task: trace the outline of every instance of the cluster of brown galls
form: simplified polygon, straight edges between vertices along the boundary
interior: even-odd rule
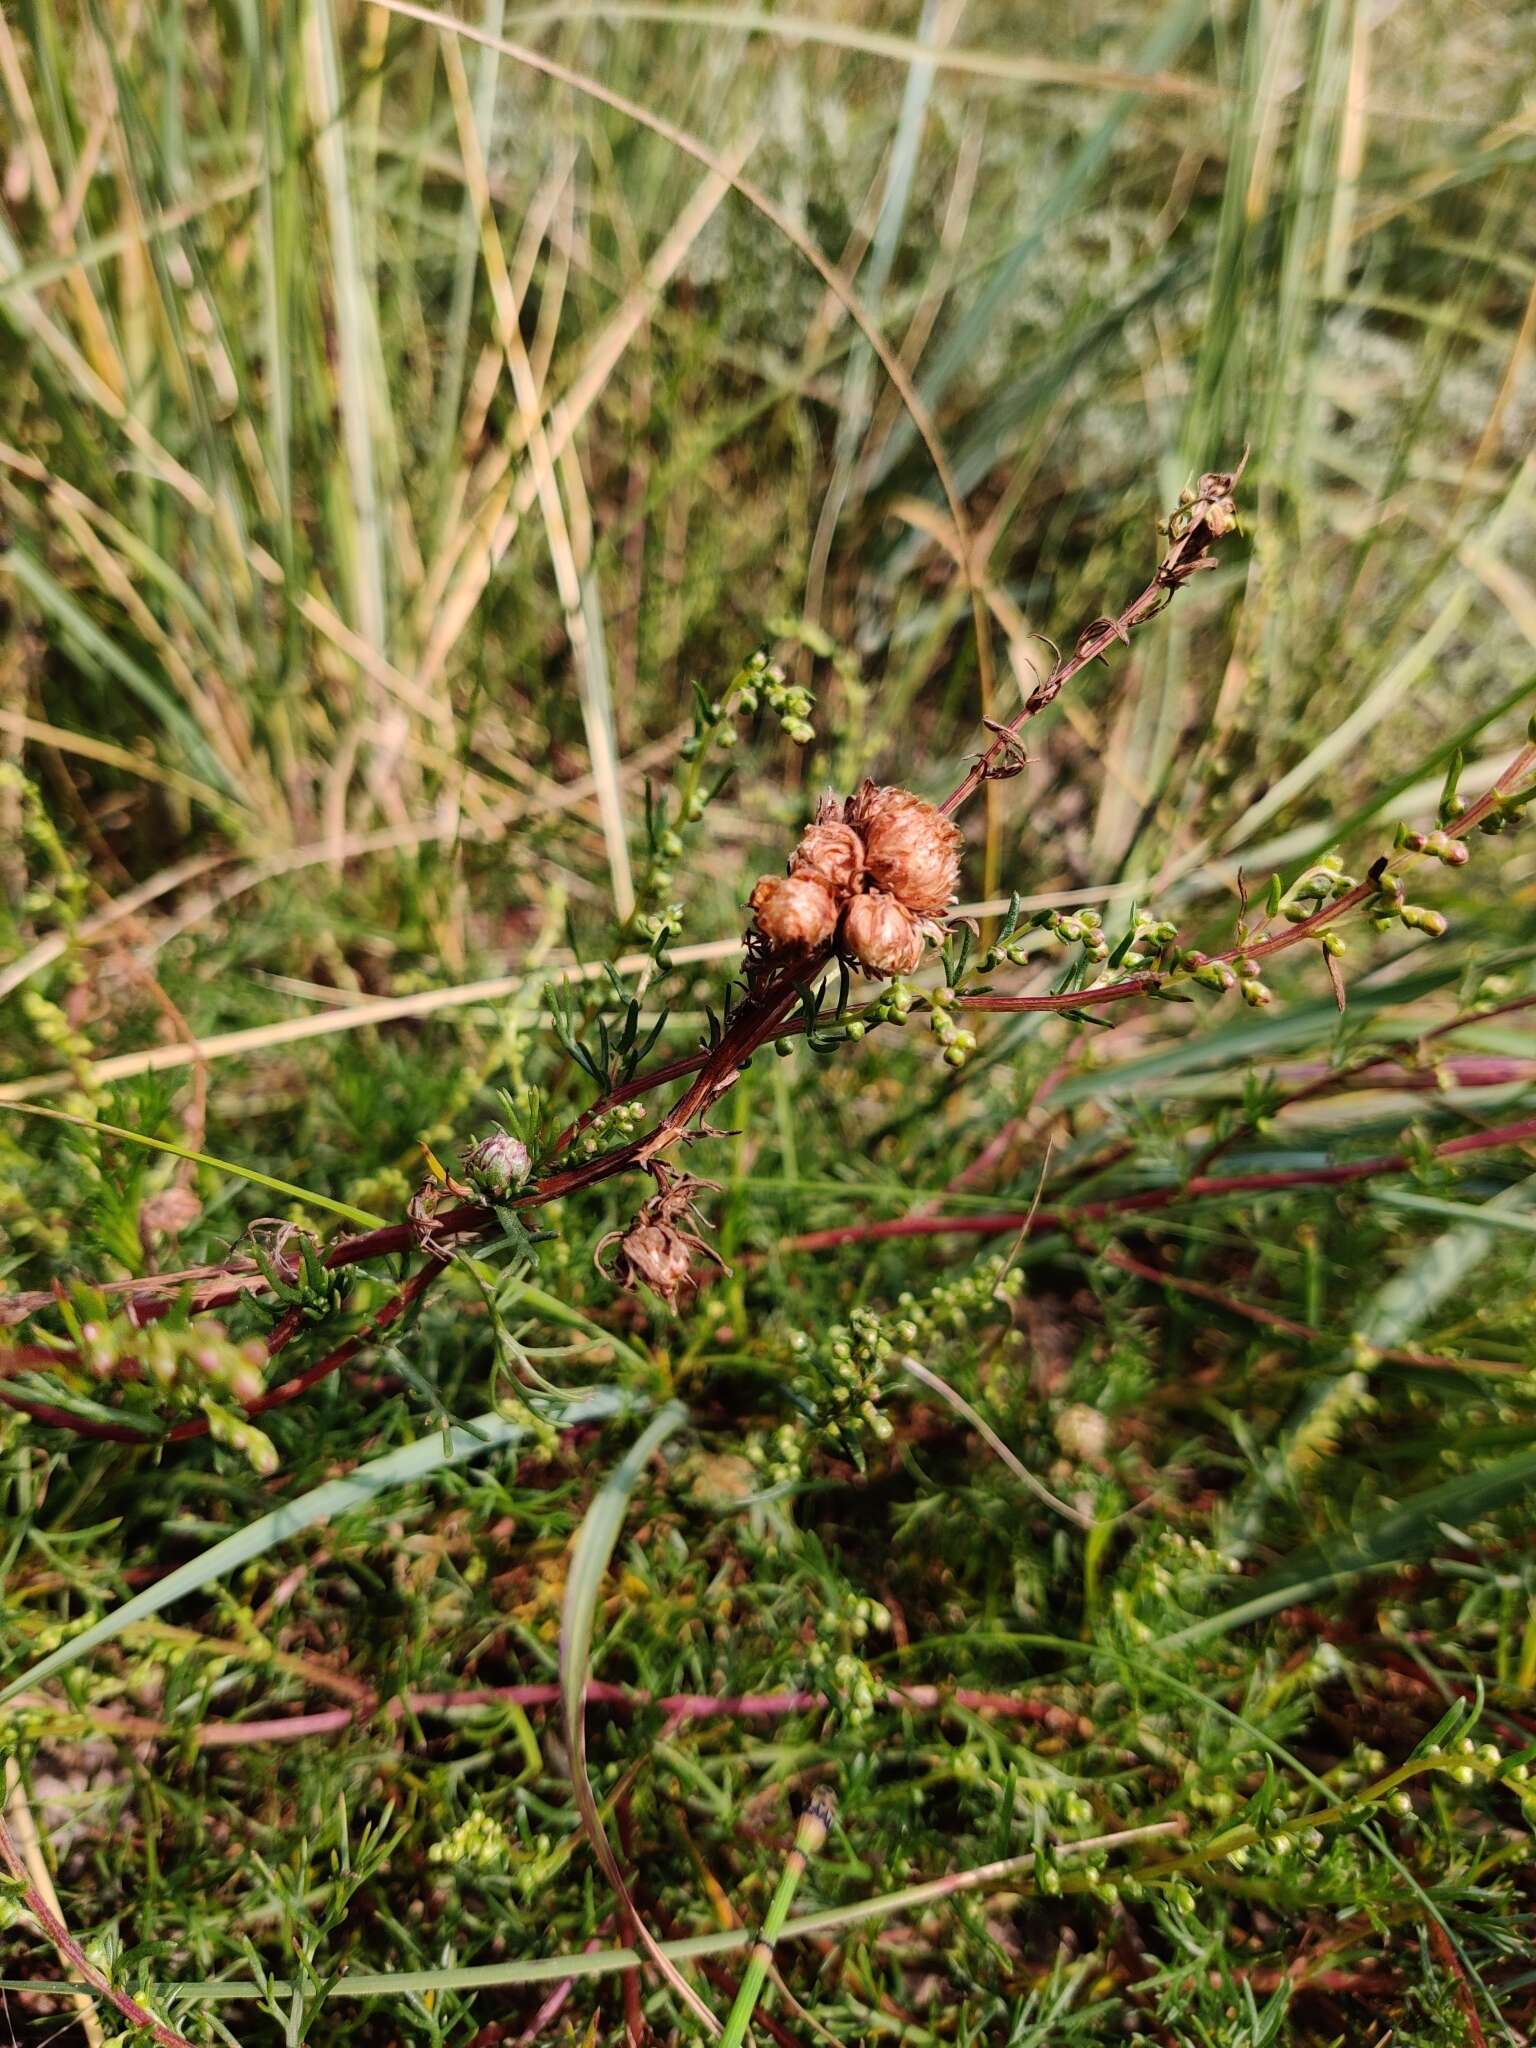
[[[830,944],[838,956],[878,980],[914,972],[920,963],[927,940],[943,935],[942,915],[955,901],[962,841],[957,828],[932,805],[900,786],[878,786],[866,779],[845,803],[826,796],[791,856],[786,875],[763,877],[752,891],[748,946],[756,967],[775,968],[815,955]]]

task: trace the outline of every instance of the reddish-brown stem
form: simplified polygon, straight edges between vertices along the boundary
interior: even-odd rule
[[[135,1740],[187,1740],[198,1748],[247,1747],[340,1733],[367,1720],[377,1704],[369,1697],[355,1705],[245,1721],[209,1721],[180,1727],[148,1717],[87,1709],[90,1721],[104,1732]],[[807,1690],[745,1695],[682,1694],[665,1696],[595,1680],[587,1682],[585,1702],[632,1714],[652,1707],[678,1723],[718,1719],[774,1719],[831,1706],[830,1696]],[[1082,1718],[1056,1704],[1013,1694],[924,1685],[886,1688],[884,1704],[913,1712],[943,1712],[952,1708],[1005,1719],[1023,1720],[1086,1739],[1091,1730]],[[512,1707],[527,1710],[559,1707],[562,1695],[556,1683],[530,1684],[442,1691],[412,1691],[383,1703],[382,1711],[392,1723],[411,1716]]]
[[[1345,1184],[1407,1169],[1413,1162],[1408,1154],[1397,1153],[1316,1168],[1225,1176],[1198,1176],[1165,1188],[1138,1191],[1064,1209],[1050,1208],[949,1217],[924,1215],[842,1226],[780,1240],[781,1251],[815,1252],[851,1243],[941,1235],[993,1236],[1074,1226],[1119,1215],[1155,1211],[1190,1200],[1244,1193],[1266,1194],[1296,1187]],[[1449,1159],[1536,1140],[1536,1117],[1450,1140],[1434,1148],[1433,1158]]]
[[[1018,732],[1054,700],[1066,683],[1119,642],[1128,644],[1131,632],[1162,611],[1179,588],[1200,568],[1209,565],[1209,549],[1219,536],[1201,517],[1181,536],[1172,542],[1152,580],[1116,618],[1096,620],[1083,630],[1072,655],[1056,662],[1050,673],[1034,687],[1017,716],[1002,729],[939,808],[943,815],[952,816],[993,776],[998,759],[1015,751]]]
[[[1241,1318],[1307,1342],[1325,1342],[1328,1333],[1257,1304],[1248,1303],[1215,1286],[1154,1266],[1113,1245],[1093,1248],[1093,1256],[1129,1274],[1211,1303]],[[1489,1375],[1523,1376],[1527,1368],[1515,1362],[1447,1356],[1389,1347],[1375,1352],[1376,1357],[1387,1363],[1432,1370],[1464,1371]]]
[[[1378,1071],[1388,1072],[1388,1062],[1411,1060],[1426,1044],[1493,1017],[1536,1006],[1536,996],[1522,996],[1485,1010],[1463,1013],[1422,1034],[1417,1040],[1402,1040],[1393,1049],[1370,1051],[1352,1064],[1339,1068],[1321,1067],[1311,1081],[1276,1106],[1288,1109],[1358,1081],[1363,1085],[1395,1086],[1403,1089],[1438,1088],[1442,1069],[1456,1087],[1496,1086],[1529,1077],[1536,1063],[1517,1059],[1477,1058],[1449,1060],[1433,1068],[1407,1069],[1377,1084],[1372,1078]],[[1241,1121],[1205,1149],[1197,1164],[1202,1170],[1251,1130],[1251,1126]]]
[[[1439,1918],[1431,1914],[1428,1925],[1431,1940],[1439,1957],[1452,1977],[1457,2001],[1465,2021],[1470,2048],[1486,2048],[1486,2038],[1466,1971],[1446,1930]]]
[[[1165,978],[1155,973],[1140,973],[1112,982],[1074,992],[1033,997],[961,996],[961,1005],[974,1010],[1003,1013],[1072,1009],[1098,1006],[1157,991]],[[1208,956],[1213,963],[1230,964],[1241,959],[1260,960],[1319,936],[1339,920],[1377,897],[1377,884],[1364,881],[1314,914],[1268,938],[1259,938]],[[1475,801],[1443,828],[1448,836],[1459,837],[1474,829],[1496,806],[1502,795],[1519,784],[1536,766],[1536,744],[1528,744],[1517,753],[1482,798]],[[1405,854],[1393,866],[1416,856]]]
[[[1368,880],[1296,924],[1270,938],[1235,947],[1215,958],[1229,962],[1240,957],[1264,958],[1322,932],[1339,918],[1376,897],[1377,883]],[[1501,797],[1520,783],[1536,766],[1536,742],[1522,747],[1481,798],[1476,800],[1442,828],[1449,837],[1458,839],[1477,827],[1497,806]],[[1389,864],[1388,873],[1416,856],[1405,852]]]
[[[446,1266],[443,1259],[433,1256],[379,1309],[365,1330],[358,1332],[295,1377],[272,1388],[244,1406],[245,1415],[256,1416],[299,1398],[354,1358],[421,1299]],[[141,1444],[152,1442],[183,1442],[209,1434],[210,1425],[206,1415],[193,1416],[171,1426],[161,1437],[149,1436],[146,1431],[75,1415],[0,1386],[0,1402],[30,1414],[36,1420],[97,1440]],[[276,1355],[301,1327],[301,1318],[290,1311],[268,1336],[269,1355]],[[57,1364],[59,1354],[48,1353],[49,1361]]]
[[[116,1988],[88,1957],[48,1901],[43,1898],[33,1883],[6,1821],[0,1815],[0,1861],[21,1890],[23,1904],[42,1929],[58,1955],[97,1995],[107,2000],[131,2024],[147,2032],[163,2048],[192,2048],[192,2043],[150,2013],[127,1993]]]

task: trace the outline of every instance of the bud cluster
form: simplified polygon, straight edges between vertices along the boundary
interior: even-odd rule
[[[905,1290],[884,1314],[862,1305],[815,1337],[803,1331],[792,1332],[787,1343],[795,1369],[792,1384],[816,1436],[833,1450],[860,1455],[864,1436],[882,1445],[895,1433],[883,1405],[892,1383],[891,1365],[901,1351],[930,1353],[948,1339],[966,1336],[984,1314],[996,1321],[1000,1308],[1022,1289],[1022,1275],[1000,1254],[978,1261],[969,1271],[939,1282],[921,1299]],[[783,1484],[802,1476],[809,1449],[804,1426],[786,1422],[770,1434],[752,1437],[746,1447],[748,1458],[771,1484]]]
[[[1215,1580],[1240,1575],[1245,1567],[1236,1550],[1224,1550],[1171,1528],[1150,1533],[1138,1548],[1133,1569],[1124,1573],[1110,1600],[1116,1624],[1128,1642],[1140,1646],[1204,1609]],[[1213,1805],[1212,1812],[1230,1811]]]
[[[804,1654],[810,1682],[831,1695],[849,1725],[860,1725],[871,1718],[885,1692],[884,1682],[857,1651],[872,1631],[885,1634],[891,1627],[891,1615],[881,1602],[861,1596],[829,1602],[817,1618],[816,1635]]]
[[[769,660],[765,652],[757,651],[714,709],[722,718],[735,708],[751,716],[763,704],[777,718],[786,736],[800,746],[807,744],[814,738],[814,729],[810,722],[813,701],[811,695],[801,687],[789,684],[780,665]]]
[[[650,941],[659,958],[667,940],[681,930],[683,911],[680,903],[669,900],[675,877],[675,866],[685,852],[683,828],[700,823],[710,800],[724,783],[724,775],[709,789],[703,783],[704,764],[712,748],[728,754],[739,739],[735,721],[739,713],[754,714],[764,705],[774,714],[787,737],[803,746],[815,737],[810,718],[812,699],[806,690],[788,683],[782,669],[760,649],[746,662],[716,699],[694,684],[694,728],[678,749],[682,768],[674,798],[646,793],[649,858],[638,892],[642,902],[654,906],[635,918],[635,927]]]
[[[958,991],[950,985],[933,990],[927,998],[930,1009],[929,1028],[943,1049],[944,1063],[956,1068],[963,1066],[978,1044],[974,1033],[957,1025],[951,1013],[958,1000]]]
[[[1466,864],[1471,854],[1465,840],[1452,837],[1440,829],[1427,834],[1405,829],[1399,832],[1398,843],[1404,850],[1429,857],[1448,867],[1460,867]]]
[[[592,1157],[636,1135],[646,1124],[646,1110],[642,1100],[635,1100],[616,1104],[602,1111],[585,1129],[572,1148],[579,1157]]]
[[[258,1337],[232,1341],[221,1322],[211,1317],[185,1321],[167,1318],[141,1328],[110,1317],[104,1298],[81,1289],[72,1304],[64,1304],[64,1315],[87,1371],[99,1381],[135,1368],[173,1405],[198,1409],[206,1419],[211,1439],[245,1458],[259,1477],[270,1477],[278,1470],[278,1454],[268,1435],[236,1410],[257,1401],[264,1391],[268,1349]]]
[[[1016,900],[994,942],[978,957],[977,970],[986,975],[1001,965],[1022,966],[1030,956],[1030,934],[1043,931],[1061,945],[1082,947],[1085,964],[1103,970],[1089,986],[1100,986],[1109,976],[1134,972],[1157,961],[1167,946],[1177,937],[1177,925],[1142,908],[1134,909],[1130,928],[1113,948],[1104,931],[1102,914],[1092,908],[1069,912],[1049,908],[1023,920]]]
[[[1273,991],[1262,979],[1258,964],[1249,957],[1243,956],[1234,963],[1237,977],[1237,985],[1244,1002],[1250,1007],[1259,1008],[1267,1007],[1273,1001]]]
[[[1238,977],[1233,968],[1222,961],[1213,959],[1197,949],[1185,949],[1178,957],[1178,964],[1196,984],[1219,994],[1228,992],[1238,983]],[[1243,962],[1251,979],[1256,972],[1252,962]]]
[[[142,1328],[113,1315],[104,1296],[82,1287],[63,1308],[64,1319],[85,1369],[97,1380],[113,1379],[124,1368],[138,1366],[162,1394],[195,1405],[207,1394],[225,1396],[243,1405],[257,1399],[264,1390],[268,1352],[260,1338],[232,1341],[220,1321],[210,1316],[187,1322],[164,1318]]]
[[[1402,881],[1398,877],[1383,873],[1375,881],[1375,892],[1367,907],[1370,921],[1375,930],[1385,932],[1399,922],[1407,928],[1421,931],[1433,937],[1444,936],[1448,922],[1442,913],[1427,907],[1406,902]]]
[[[1477,829],[1485,835],[1497,836],[1520,825],[1524,820],[1526,809],[1536,797],[1536,787],[1520,792],[1498,791],[1494,796],[1489,810],[1478,822]]]
[[[1080,945],[1087,960],[1096,965],[1108,959],[1110,948],[1102,928],[1103,916],[1092,908],[1069,913],[1052,910],[1044,918],[1042,927],[1061,943]]]
[[[896,975],[882,987],[879,996],[869,1005],[868,1014],[869,1021],[877,1023],[892,1023],[898,1026],[904,1026],[917,998],[917,993],[902,976]]]
[[[448,1834],[430,1845],[427,1860],[434,1865],[447,1865],[483,1870],[501,1870],[506,1868],[512,1859],[513,1850],[503,1823],[478,1806]]]
[[[664,907],[656,911],[641,914],[636,920],[636,927],[646,938],[664,945],[666,941],[681,932],[683,924],[683,904],[670,900]],[[670,873],[663,874],[653,869],[650,878],[652,885],[661,888],[669,887],[672,879]]]
[[[198,1404],[207,1420],[211,1439],[245,1458],[259,1477],[272,1477],[278,1469],[279,1461],[276,1449],[267,1435],[248,1419],[228,1409],[208,1395],[203,1395]]]

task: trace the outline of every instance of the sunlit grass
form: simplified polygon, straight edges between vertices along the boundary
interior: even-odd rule
[[[325,1298],[296,1284],[274,1385],[356,1350],[260,1416],[274,1479],[172,1378],[71,1376],[56,1347],[124,1281],[217,1268],[302,1230],[397,1225],[425,1172],[517,1109],[547,1141],[598,1096],[580,1055],[662,1020],[651,1063],[687,1058],[724,1008],[751,882],[779,868],[821,789],[876,774],[937,798],[1079,632],[1144,587],[1181,488],[1251,450],[1219,564],[1027,728],[1031,764],[969,813],[963,895],[990,939],[1009,903],[1103,923],[1025,929],[993,979],[1011,992],[1082,986],[1143,910],[1211,954],[1334,847],[1350,877],[1446,816],[1517,759],[1536,703],[1529,20],[1365,7],[823,7],[339,5],[77,10],[43,0],[0,21],[0,335],[0,1288],[43,1305],[1,1339],[0,1712],[9,1832],[31,1858],[0,1961],[11,2026],[104,2042],[136,1999],[191,2041],[470,2044],[706,2038],[940,2042],[1517,2040],[1531,2029],[1526,1762],[1536,1682],[1532,1230],[1536,864],[1518,830],[1403,870],[1414,903],[1449,926],[1341,924],[1342,1015],[1317,941],[1264,963],[1264,999],[1202,988],[1071,1015],[977,1013],[970,1061],[942,1064],[935,1009],[764,1048],[685,1155],[728,1270],[676,1315],[608,1284],[592,1255],[650,1189],[627,1174],[540,1209],[536,1268],[485,1242],[396,1317],[409,1233]],[[808,747],[787,715],[716,710],[759,646],[814,698]],[[85,1959],[119,1997],[87,2021],[47,1998]],[[829,1791],[838,1817],[802,1870],[796,1814]],[[250,1298],[218,1310],[240,1338],[273,1324]],[[79,1954],[52,1939],[43,1871]]]

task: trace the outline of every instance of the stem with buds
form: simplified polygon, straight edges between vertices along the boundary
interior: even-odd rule
[[[754,1054],[769,1042],[807,1029],[796,1007],[833,956],[831,942],[795,961],[752,977],[715,1043],[613,1086],[553,1140],[548,1157],[558,1162],[585,1130],[614,1108],[691,1075],[688,1085],[648,1132],[587,1160],[559,1165],[507,1199],[502,1207],[526,1212],[639,1166],[667,1188],[664,1155],[699,1132],[699,1121],[733,1086]],[[1021,729],[1053,701],[1068,681],[1159,613],[1196,573],[1214,566],[1212,547],[1237,525],[1232,492],[1245,464],[1231,472],[1209,472],[1184,497],[1168,524],[1169,545],[1151,580],[1117,617],[1096,619],[1080,634],[1074,651],[1037,684],[1008,725],[986,721],[993,738],[938,809],[945,818],[959,811],[983,784],[1008,779],[1024,767]],[[293,1400],[346,1363],[425,1295],[449,1259],[446,1240],[483,1235],[497,1226],[492,1208],[474,1200],[430,1218],[430,1237],[412,1220],[331,1244],[322,1261],[329,1272],[426,1245],[429,1261],[388,1300],[364,1331],[246,1407],[252,1414]],[[955,1232],[987,1234],[1166,1205],[1202,1194],[1346,1182],[1400,1169],[1407,1161],[1396,1156],[1303,1173],[1205,1179],[1071,1210],[958,1218],[917,1217],[810,1234],[786,1241],[790,1248],[812,1250],[854,1241]],[[1306,941],[1323,939],[1340,917],[1381,901],[1384,884],[1424,847],[1410,843],[1324,907],[1271,935],[1263,925],[1220,955],[1186,957],[1213,971],[1260,961]],[[163,1275],[110,1288],[128,1298],[130,1319],[141,1326],[167,1313],[178,1296],[204,1311],[258,1290],[263,1281],[240,1262],[192,1274]],[[1159,993],[1170,977],[1151,969],[1089,987],[1039,995],[952,992],[953,1005],[979,1013],[1081,1012]],[[1458,836],[1524,800],[1513,795],[1536,767],[1536,740],[1519,750],[1484,796],[1444,823],[1444,831]],[[0,1400],[78,1433],[142,1443],[143,1431],[87,1420],[0,1386]],[[1515,1126],[1451,1142],[1438,1150],[1445,1157],[1525,1140],[1536,1127]],[[52,1292],[0,1299],[0,1322],[16,1322],[54,1301]],[[290,1311],[267,1338],[269,1355],[279,1356],[303,1326],[302,1316]],[[0,1374],[39,1363],[37,1346],[0,1353]],[[208,1419],[195,1416],[168,1429],[167,1440],[180,1441],[208,1433]],[[854,1024],[877,1006],[849,1011]],[[60,1362],[71,1354],[58,1349],[43,1355]]]

